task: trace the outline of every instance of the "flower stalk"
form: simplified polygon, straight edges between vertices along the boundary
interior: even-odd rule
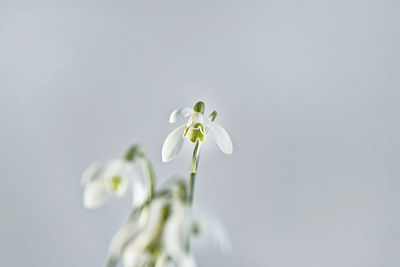
[[[193,204],[194,192],[195,182],[197,174],[198,165],[200,156],[200,143],[201,142],[197,141],[194,150],[192,160],[192,164],[191,171],[188,184],[189,188],[188,189],[188,201],[191,206]]]
[[[194,192],[198,166],[200,157],[200,149],[201,145],[199,140],[197,140],[194,150],[192,160],[192,164],[191,171],[188,184],[189,186],[188,193],[189,191],[188,201],[190,205],[193,205]],[[215,110],[209,115],[209,120],[213,122],[217,116],[217,112]]]
[[[124,158],[128,161],[132,161],[139,160],[141,166],[145,177],[145,181],[146,189],[148,196],[150,200],[153,198],[155,187],[155,176],[154,169],[151,163],[148,159],[146,155],[142,146],[137,144],[131,147],[127,152]]]

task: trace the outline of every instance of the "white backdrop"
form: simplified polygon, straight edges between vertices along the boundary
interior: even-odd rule
[[[176,107],[192,105],[200,99],[219,112],[217,120],[231,133],[235,152],[229,157],[222,154],[212,142],[205,145],[201,158],[194,206],[219,216],[231,234],[233,249],[232,255],[221,255],[213,245],[196,249],[199,266],[266,266],[293,267],[302,266],[375,267],[400,265],[400,181],[399,64],[400,4],[395,1],[60,1],[0,1],[0,6],[0,253],[3,266],[72,267],[101,266],[105,258],[108,242],[128,213],[129,197],[113,202],[98,210],[87,212],[82,206],[82,191],[79,184],[81,172],[93,161],[119,157],[131,143],[140,142],[144,144],[161,181],[176,173],[187,174],[190,168],[191,149],[188,144],[172,163],[161,163],[161,144],[174,126],[168,124],[169,113]]]

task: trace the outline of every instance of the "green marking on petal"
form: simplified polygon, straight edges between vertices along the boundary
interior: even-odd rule
[[[185,131],[183,136],[186,138],[188,134],[190,127],[186,127]]]
[[[161,208],[160,212],[160,216],[157,227],[156,226],[155,233],[155,239],[152,240],[145,248],[146,251],[153,256],[157,258],[159,255],[161,251],[161,234],[164,229],[164,226],[171,213],[171,206],[169,205],[165,205]]]
[[[203,125],[200,123],[196,123],[193,127],[190,136],[190,141],[194,143],[198,140],[201,142],[205,141],[204,140],[205,135]]]
[[[200,234],[200,225],[198,223],[194,223],[191,228],[192,232],[193,235],[196,236]]]
[[[122,182],[122,178],[118,176],[115,176],[110,179],[111,185],[113,191],[117,191]]]

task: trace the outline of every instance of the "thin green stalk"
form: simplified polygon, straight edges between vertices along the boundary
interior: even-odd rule
[[[144,152],[142,146],[138,144],[136,144],[131,147],[127,152],[125,156],[125,160],[133,162],[137,159],[139,159],[145,178],[145,182],[149,199],[152,199],[155,189],[155,177],[154,170],[151,163]]]
[[[189,185],[188,183],[189,188],[188,201],[190,205],[192,205],[194,196],[195,178],[196,180],[198,166],[200,155],[200,142],[201,141],[197,140],[194,150],[192,160],[192,164],[191,171],[189,179]]]
[[[200,141],[198,140],[197,139],[193,154],[192,161],[191,173],[190,174],[188,186],[189,188],[188,201],[191,206],[193,203],[194,195],[195,183],[199,161],[200,155]],[[217,114],[215,110],[210,114],[208,119],[211,121],[215,121]]]

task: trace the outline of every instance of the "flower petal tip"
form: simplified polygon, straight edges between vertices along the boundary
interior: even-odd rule
[[[231,145],[231,147],[226,149],[225,151],[223,150],[224,153],[228,155],[231,155],[233,152],[233,148]]]
[[[171,160],[169,159],[168,159],[164,152],[164,149],[162,152],[162,162],[166,163],[167,162]]]
[[[172,116],[174,115],[172,113],[169,119],[169,123],[171,123],[171,124],[176,122],[176,120],[177,122],[176,117]]]

